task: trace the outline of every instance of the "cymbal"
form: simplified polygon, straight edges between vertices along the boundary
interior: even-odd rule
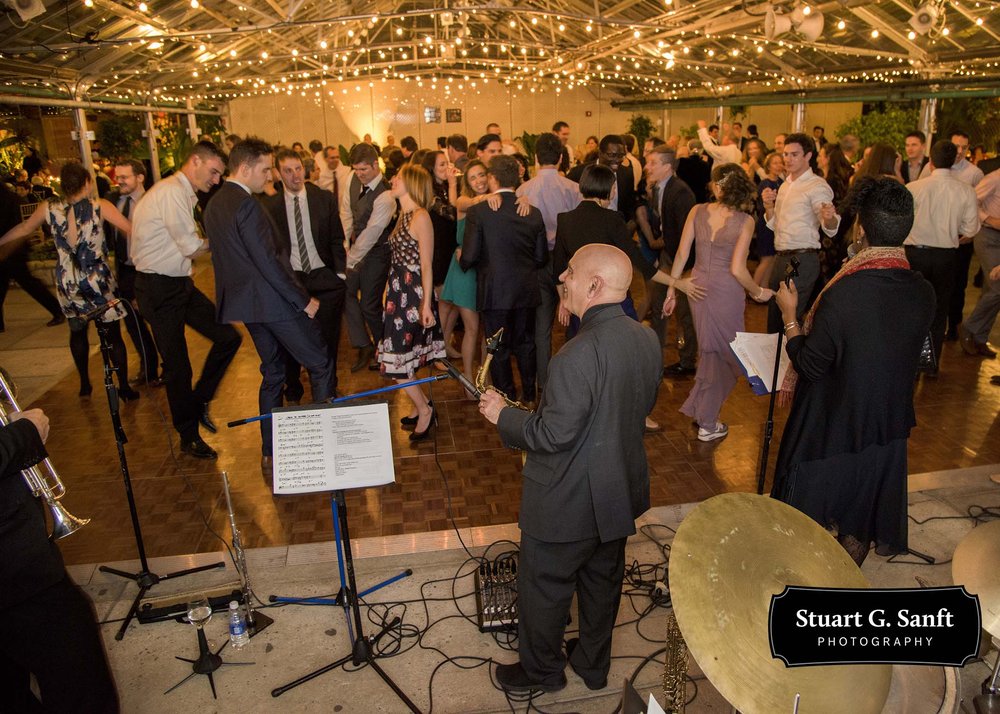
[[[732,493],[716,496],[698,505],[681,523],[671,546],[669,580],[674,612],[685,641],[696,662],[723,697],[743,714],[791,712],[796,693],[801,695],[800,710],[811,714],[848,712],[878,714],[883,708],[891,683],[891,665],[838,665],[787,668],[781,660],[771,656],[768,634],[770,596],[782,593],[786,585],[863,588],[870,587],[859,569],[833,537],[808,516],[777,500],[752,494]]]
[[[970,531],[961,541],[955,551],[952,564],[953,582],[957,585],[964,585],[968,592],[979,596],[982,618],[982,627],[994,637],[1000,638],[1000,566],[1000,521],[994,521],[978,526]]]

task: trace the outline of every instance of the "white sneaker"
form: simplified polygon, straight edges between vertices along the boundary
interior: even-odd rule
[[[699,441],[708,442],[723,438],[728,435],[728,428],[723,422],[717,422],[716,427],[710,431],[703,428],[699,427],[697,437]]]

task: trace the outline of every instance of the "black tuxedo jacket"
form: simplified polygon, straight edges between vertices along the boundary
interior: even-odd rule
[[[591,244],[605,244],[617,247],[628,255],[634,267],[648,280],[656,273],[656,269],[643,258],[636,243],[629,237],[626,225],[618,212],[605,209],[592,201],[584,200],[573,210],[558,214],[557,219],[557,229],[552,257],[552,267],[553,275],[557,281],[572,257],[581,247]]]
[[[306,287],[312,292],[324,289],[316,281],[332,281],[328,289],[334,289],[337,285],[332,283],[335,278],[338,285],[342,280],[336,274],[346,274],[346,253],[344,245],[345,238],[337,206],[332,193],[307,182],[305,186],[307,208],[313,241],[320,258],[326,267],[333,273],[332,277],[324,271],[311,273]],[[292,249],[292,239],[290,235],[284,192],[280,191],[277,195],[263,197],[262,202],[273,220],[276,229],[275,234],[276,245],[279,252],[287,257]]]
[[[124,233],[119,232],[109,221],[105,220],[102,225],[105,238],[108,247],[114,250],[115,256],[115,270],[116,274],[120,272],[124,257],[127,255],[127,238]],[[117,208],[121,196],[120,191],[116,188],[107,194],[105,198]],[[133,202],[132,211],[135,209],[135,202]]]
[[[649,508],[649,481],[646,451],[643,444],[645,418],[654,406],[662,374],[662,352],[653,330],[625,315],[618,303],[592,306],[582,318],[580,331],[552,358],[545,387],[537,412],[508,408],[501,410],[497,425],[504,444],[528,451],[522,474],[522,498],[518,524],[523,532],[545,542],[565,543],[597,537],[604,543],[635,534],[635,519]]]
[[[661,198],[660,213],[660,223],[661,235],[664,241],[663,255],[666,259],[664,264],[671,263],[679,247],[681,235],[689,213],[696,204],[696,196],[692,189],[679,176],[674,175],[667,184]],[[689,270],[693,267],[695,260],[695,247],[693,242],[685,270]]]
[[[708,201],[708,185],[711,179],[711,164],[697,155],[682,158],[678,160],[675,172],[688,186],[694,193],[697,203],[703,203]]]
[[[220,323],[241,322],[270,322],[291,319],[308,304],[310,297],[296,279],[286,254],[278,251],[275,225],[260,202],[241,187],[230,180],[211,199],[204,213],[204,222],[212,253],[216,284],[217,319]]]
[[[495,212],[484,202],[472,206],[467,213],[460,264],[463,270],[477,269],[477,305],[480,310],[497,310],[535,307],[540,303],[537,270],[546,264],[548,256],[546,228],[539,209],[533,208],[527,217],[517,215],[515,203],[516,197],[512,190],[501,194],[503,204]]]
[[[634,175],[632,166],[619,165],[616,173],[618,193],[617,210],[626,222],[633,218],[636,205],[636,197]],[[588,164],[581,164],[573,168],[567,175],[567,178],[579,183],[584,169]]]

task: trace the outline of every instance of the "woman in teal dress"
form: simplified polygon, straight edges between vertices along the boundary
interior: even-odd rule
[[[467,210],[473,205],[488,198],[489,191],[485,164],[478,160],[472,160],[465,166],[462,195],[458,197],[455,206],[457,210],[457,248],[453,257],[441,292],[439,308],[444,334],[445,345],[450,356],[457,356],[452,354],[451,339],[459,314],[463,320],[464,332],[461,348],[461,357],[463,361],[463,372],[471,381],[474,377],[473,367],[479,328],[479,316],[477,310],[477,278],[475,270],[463,271],[457,260],[461,254]]]

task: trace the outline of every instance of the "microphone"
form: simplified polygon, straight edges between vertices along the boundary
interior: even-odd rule
[[[88,322],[96,319],[100,317],[108,310],[119,304],[122,300],[115,298],[106,303],[84,313],[78,316]]]
[[[439,358],[437,361],[441,363],[446,369],[450,377],[458,381],[466,390],[474,395],[478,400],[482,394],[468,378],[445,358]]]

